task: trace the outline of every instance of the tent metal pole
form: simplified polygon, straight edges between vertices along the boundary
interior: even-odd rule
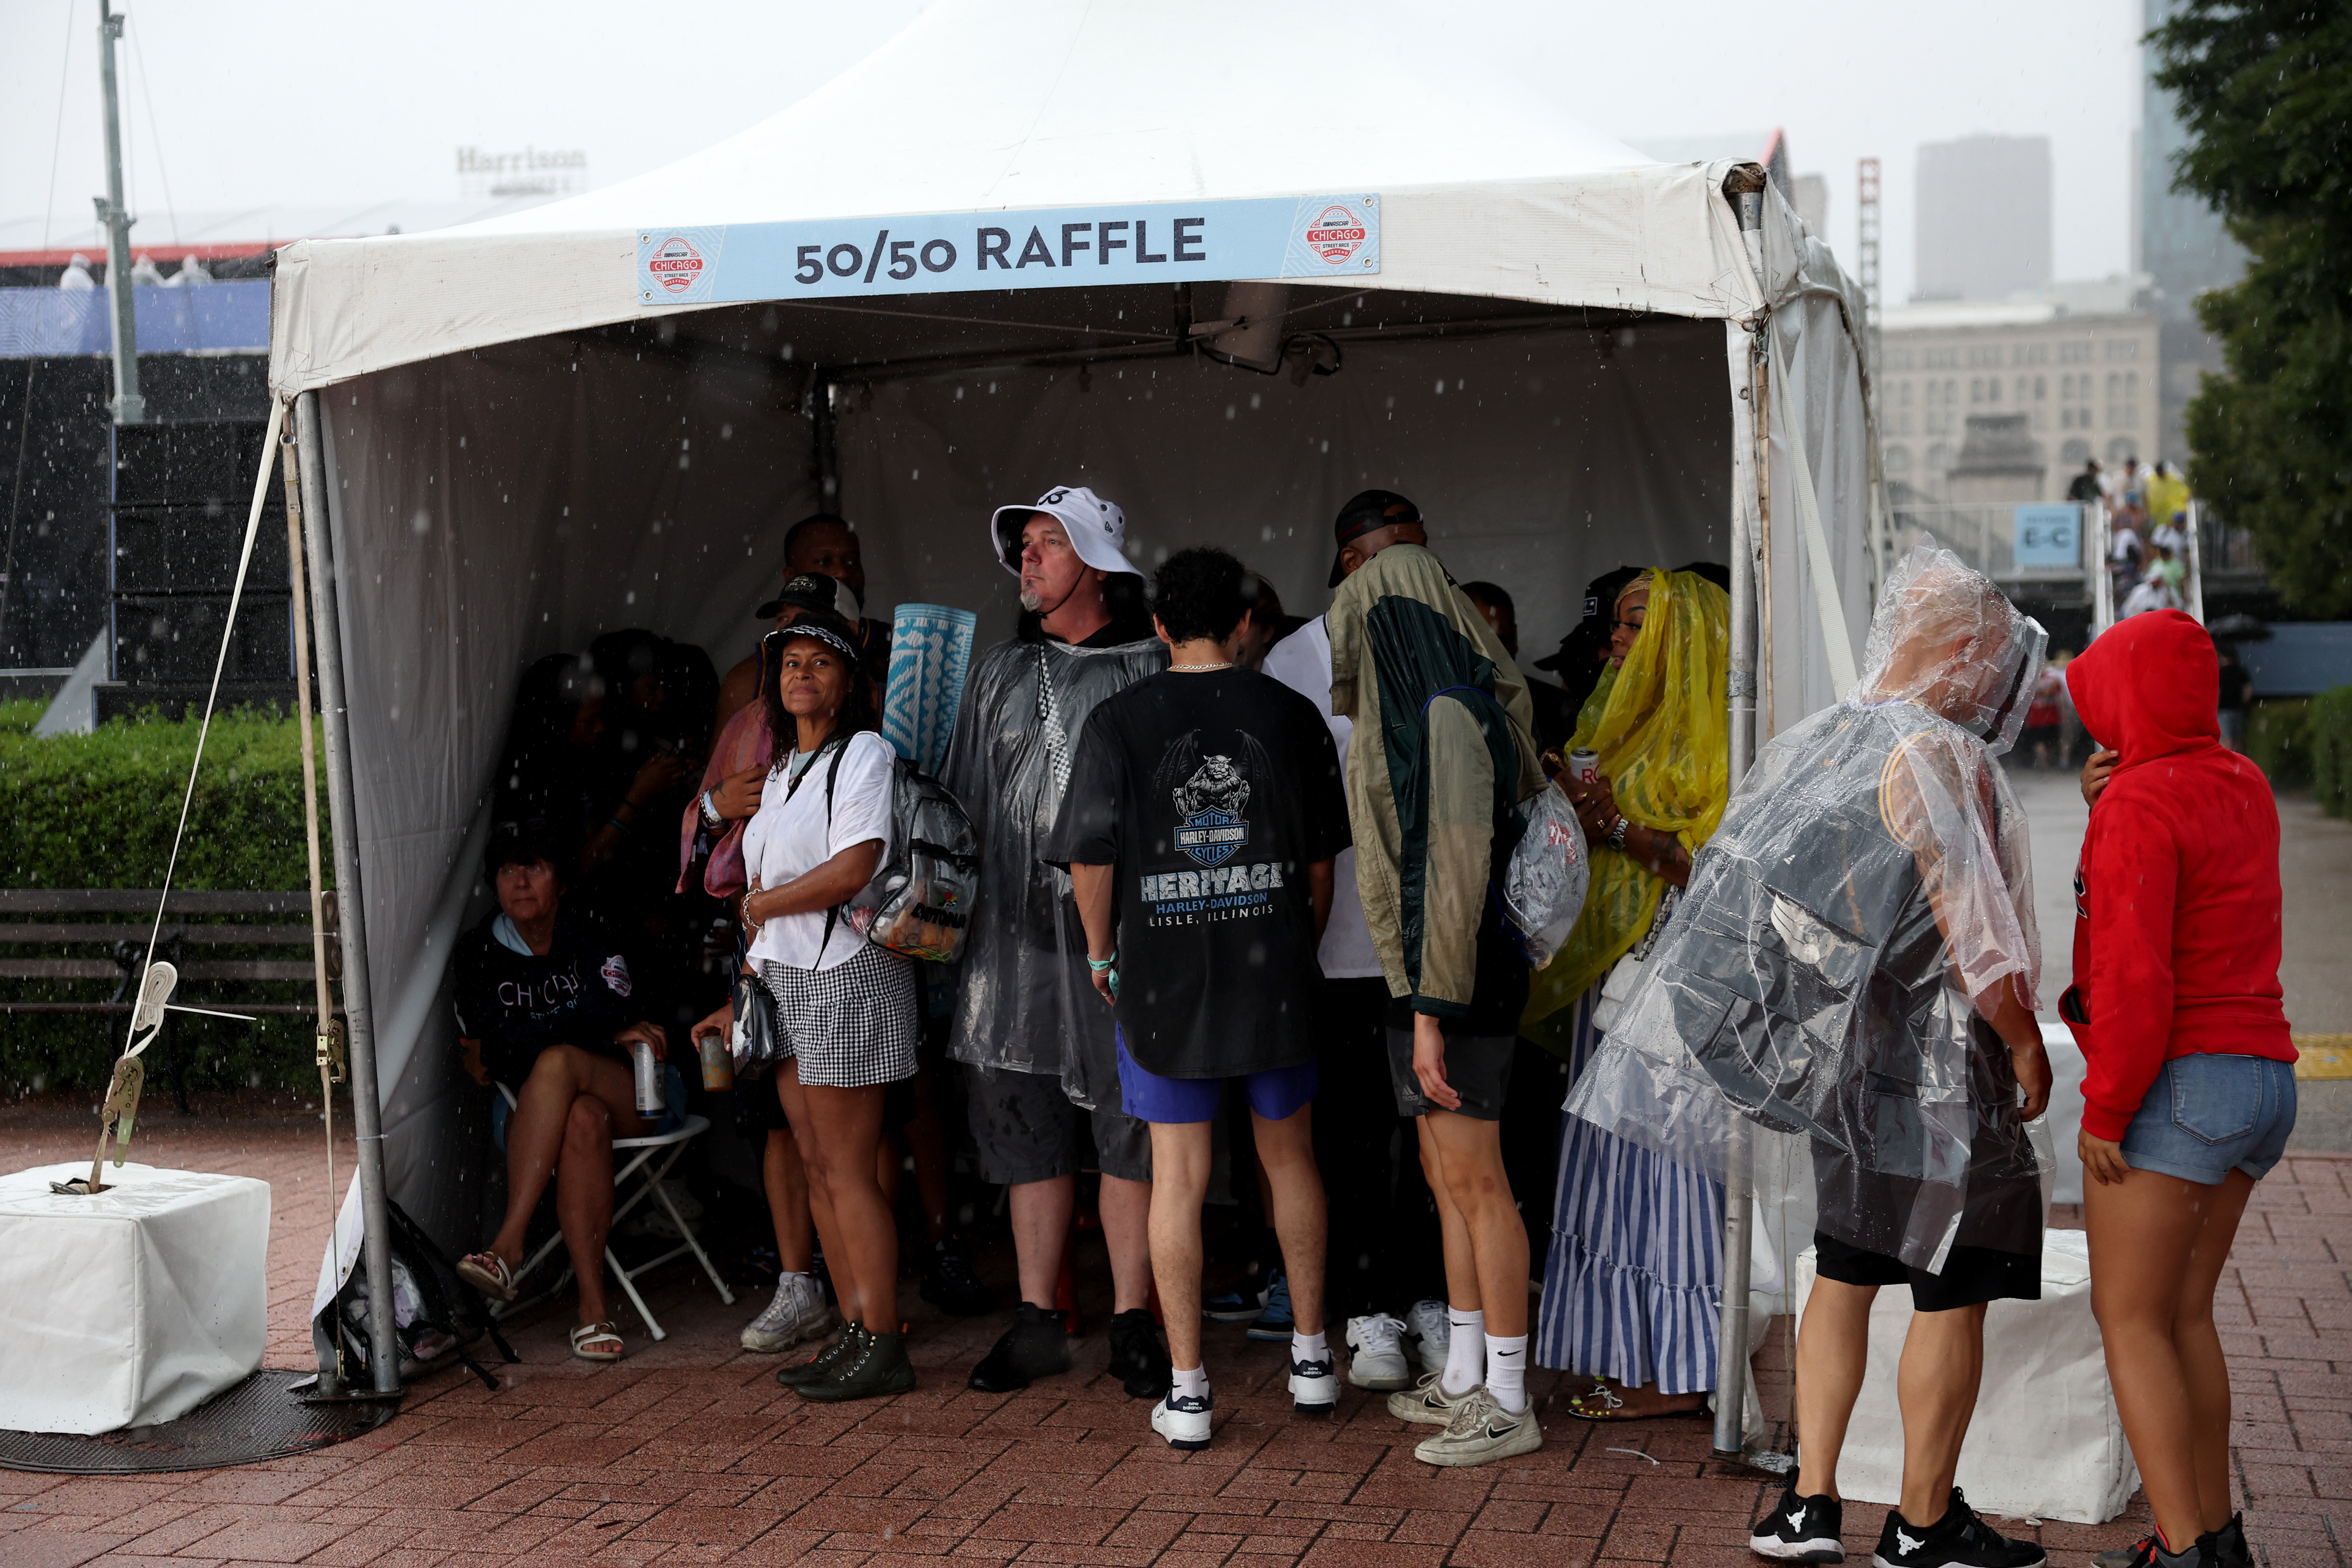
[[[369,1363],[374,1392],[400,1393],[396,1314],[388,1309],[394,1298],[389,1214],[383,1171],[381,1107],[376,1065],[346,693],[321,416],[316,392],[301,393],[295,407],[304,541],[310,573],[310,600],[324,736],[329,803],[342,957],[342,993],[348,1029],[349,1070],[364,1226],[362,1262],[371,1303]]]
[[[838,384],[832,374],[821,369],[813,375],[809,390],[812,411],[812,477],[820,493],[819,510],[831,512],[838,508],[839,477],[835,403]]]
[[[1752,1128],[1743,1116],[1730,1119],[1726,1152],[1722,1267],[1713,1447],[1719,1456],[1738,1456],[1745,1447],[1752,1199]],[[1768,661],[1757,640],[1759,539],[1750,535],[1749,513],[1744,508],[1735,514],[1730,595],[1728,679],[1728,778],[1735,788],[1749,767],[1754,749],[1753,726],[1757,682]],[[1756,521],[1769,530],[1769,423],[1763,382],[1769,372],[1761,353],[1752,355],[1748,405],[1758,450]],[[1759,325],[1760,333],[1771,331],[1769,315]]]

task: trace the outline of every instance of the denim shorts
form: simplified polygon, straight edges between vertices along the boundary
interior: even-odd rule
[[[2262,1180],[2282,1157],[2296,1119],[2296,1086],[2292,1063],[2249,1056],[2195,1054],[2167,1061],[2151,1085],[2121,1142],[2123,1156],[2128,1165],[2210,1185],[2219,1185],[2232,1168]]]
[[[1153,1073],[1136,1061],[1127,1048],[1122,1032],[1118,1040],[1118,1065],[1122,1098],[1128,1112],[1148,1122],[1169,1124],[1197,1123],[1216,1120],[1227,1081],[1239,1081],[1252,1110],[1268,1122],[1285,1121],[1315,1098],[1319,1087],[1318,1063],[1313,1057],[1300,1064],[1240,1075],[1235,1079],[1175,1079]]]

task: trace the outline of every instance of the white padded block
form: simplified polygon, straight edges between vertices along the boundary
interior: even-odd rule
[[[2101,1524],[2123,1512],[2139,1480],[2115,1408],[2098,1329],[2092,1315],[2086,1237],[2080,1230],[2045,1232],[2041,1301],[1993,1301],[1987,1309],[1983,1375],[1976,1411],[1961,1452],[1956,1479],[1972,1507],[1985,1513]],[[1898,1362],[1913,1312],[1907,1288],[1882,1288],[1871,1316],[1868,1370],[1840,1458],[1836,1479],[1847,1499],[1891,1504],[1900,1500],[1903,1437],[1895,1389]],[[1807,1300],[1815,1278],[1815,1252],[1808,1247],[1796,1262],[1796,1289]]]
[[[89,1174],[87,1161],[0,1175],[0,1428],[89,1435],[173,1419],[242,1380],[259,1366],[265,1346],[270,1190],[261,1180],[125,1164],[104,1172],[110,1190],[94,1196],[55,1195],[48,1184]]]

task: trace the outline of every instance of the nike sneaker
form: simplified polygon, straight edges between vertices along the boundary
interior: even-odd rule
[[[1386,1408],[1392,1417],[1417,1424],[1443,1426],[1450,1425],[1457,1408],[1478,1390],[1476,1386],[1460,1395],[1447,1395],[1442,1388],[1443,1370],[1425,1373],[1412,1389],[1391,1394]]]
[[[1507,1412],[1483,1384],[1465,1395],[1444,1431],[1417,1444],[1413,1455],[1423,1462],[1440,1467],[1471,1467],[1532,1452],[1542,1445],[1542,1433],[1532,1406],[1517,1413]]]
[[[1404,1349],[1405,1322],[1397,1318],[1381,1312],[1349,1319],[1344,1338],[1350,1353],[1349,1381],[1356,1386],[1379,1391],[1403,1391],[1412,1387],[1413,1374]]]

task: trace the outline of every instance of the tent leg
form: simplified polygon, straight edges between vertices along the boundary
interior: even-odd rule
[[[394,1300],[389,1216],[383,1173],[381,1105],[376,1068],[346,697],[321,419],[316,393],[300,394],[296,407],[302,519],[310,575],[310,602],[324,734],[330,813],[343,962],[342,991],[349,1032],[349,1070],[364,1226],[362,1261],[371,1303],[369,1359],[373,1388],[379,1394],[400,1392],[395,1313],[385,1308]]]
[[[1748,1353],[1748,1306],[1750,1284],[1750,1227],[1752,1209],[1752,1128],[1744,1117],[1735,1116],[1730,1121],[1726,1155],[1725,1207],[1715,1423],[1713,1447],[1718,1456],[1736,1457],[1744,1449],[1745,1402]]]
[[[1752,1131],[1745,1118],[1733,1117],[1727,1155],[1714,1446],[1718,1454],[1736,1455],[1744,1447],[1749,1291]],[[1729,781],[1735,788],[1748,769],[1754,748],[1753,726],[1758,677],[1756,547],[1744,507],[1734,517],[1729,625],[1728,715]]]

